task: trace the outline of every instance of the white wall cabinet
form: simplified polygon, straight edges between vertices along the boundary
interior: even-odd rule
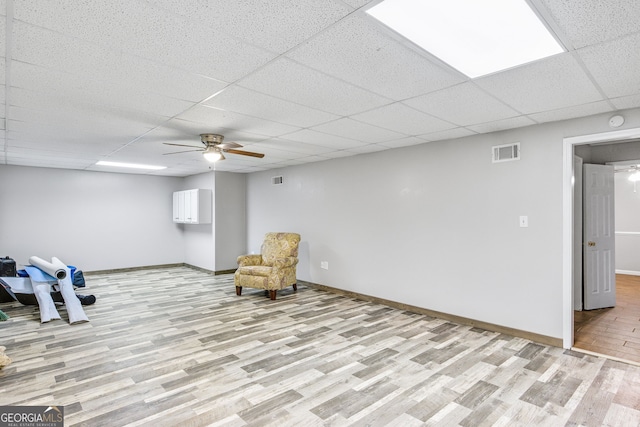
[[[173,193],[173,222],[191,224],[208,224],[212,222],[212,194],[211,190],[205,189],[194,189],[190,190],[179,191]]]

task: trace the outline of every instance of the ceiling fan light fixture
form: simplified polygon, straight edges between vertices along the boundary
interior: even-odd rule
[[[215,162],[220,160],[224,160],[224,157],[221,152],[216,149],[213,147],[208,147],[203,153],[204,158],[209,162]]]

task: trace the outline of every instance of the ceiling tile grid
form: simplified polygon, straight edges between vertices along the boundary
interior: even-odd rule
[[[244,87],[251,89],[312,108],[342,116],[350,115],[371,109],[391,102],[391,100],[380,96],[285,58],[280,58],[242,80],[239,84]]]
[[[465,81],[462,76],[434,64],[422,55],[391,38],[363,14],[357,14],[344,20],[290,52],[287,56],[305,65],[346,81],[352,84],[397,101],[450,86]]]
[[[640,32],[636,34],[599,45],[586,48],[576,51],[584,64],[608,97],[613,98],[640,93],[640,73],[638,69],[640,65]]]
[[[250,115],[255,117],[301,127],[309,127],[339,118],[340,116],[312,108],[235,85],[228,88],[204,103],[205,105],[221,109]]]
[[[508,118],[518,116],[518,112],[484,92],[472,83],[464,83],[449,88],[403,101],[403,103],[418,110],[460,126],[464,126],[476,124],[498,119]],[[465,102],[460,102],[461,98]]]
[[[600,0],[593,2],[530,0],[569,48],[569,52],[476,79],[467,78],[373,20],[364,9],[377,1],[359,0],[240,0],[117,0],[106,2],[47,0],[0,1],[0,34],[6,34],[6,7],[13,7],[10,40],[0,37],[0,56],[11,58],[11,74],[6,72],[4,59],[0,58],[0,143],[6,142],[0,163],[96,170],[91,164],[103,159],[161,164],[169,167],[155,175],[182,176],[214,170],[244,173],[392,149],[542,123],[640,107],[640,3],[635,0]],[[162,142],[202,146],[199,133],[219,133],[250,151],[265,153],[263,160],[230,154],[221,162],[211,165],[197,152],[165,155],[177,149]]]

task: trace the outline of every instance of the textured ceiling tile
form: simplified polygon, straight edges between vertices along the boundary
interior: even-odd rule
[[[14,60],[31,64],[80,76],[83,81],[89,79],[97,83],[110,82],[140,92],[148,92],[194,102],[202,101],[226,86],[224,82],[148,60],[98,46],[92,43],[26,24],[17,22],[13,28],[15,47],[12,57]]]
[[[324,133],[343,137],[368,143],[375,143],[392,140],[403,137],[403,135],[392,131],[368,124],[360,122],[347,118],[344,118],[313,127],[312,129]]]
[[[208,126],[211,130],[208,132],[213,132],[220,128],[232,129],[268,136],[277,136],[293,132],[300,128],[232,112],[205,106],[199,105],[177,116],[178,119],[189,121]]]
[[[577,62],[570,53],[557,55],[541,60],[475,80],[476,84],[482,88],[518,111],[526,114],[558,109],[575,105],[602,100],[602,97]]]
[[[487,121],[512,117],[520,114],[484,92],[471,83],[465,83],[459,85],[407,100],[402,102],[416,109],[461,126],[483,123]]]
[[[553,19],[571,41],[574,48],[578,48],[617,38],[638,31],[638,22],[640,18],[640,3],[636,0],[609,0],[587,1],[574,1],[540,0],[550,13]]]
[[[595,102],[546,112],[531,114],[527,116],[539,123],[563,120],[592,115],[610,111],[612,111],[612,109],[608,102],[604,101]]]
[[[370,144],[360,147],[355,147],[345,151],[348,151],[357,154],[364,154],[377,152],[382,151],[389,150],[390,148],[381,144]]]
[[[471,126],[467,127],[475,132],[482,133],[487,133],[528,126],[535,124],[534,121],[524,116],[495,121]]]
[[[352,118],[372,125],[381,127],[398,132],[407,136],[414,136],[453,128],[455,125],[433,117],[404,105],[401,103],[396,103],[363,113],[355,115]]]
[[[318,124],[337,119],[340,116],[311,108],[258,92],[237,86],[231,86],[205,103],[206,105],[225,110],[238,112],[268,120],[275,121],[300,127],[310,127]]]
[[[6,54],[6,47],[7,49],[6,40],[6,17],[2,17],[1,19],[0,17],[0,56],[4,57]],[[2,10],[4,11],[4,7]]]
[[[342,0],[346,3],[350,5],[355,8],[359,8],[368,4],[373,3],[377,3],[373,0]]]
[[[473,135],[477,133],[464,128],[456,128],[422,135],[419,137],[429,141],[437,141],[460,138]]]
[[[422,138],[414,137],[407,137],[405,138],[383,142],[378,145],[380,145],[391,148],[396,148],[417,145],[427,143],[428,141]]]
[[[390,100],[354,86],[289,60],[282,58],[277,60],[240,82],[241,86],[252,89],[316,109],[339,115],[350,115],[389,103]]]
[[[295,141],[273,138],[261,142],[260,145],[268,148],[310,155],[316,155],[333,151],[332,149],[327,147],[304,143],[297,141]]]
[[[621,109],[626,109],[640,107],[640,92],[639,94],[618,98],[613,99],[612,101],[616,108]]]
[[[587,68],[606,95],[613,98],[640,93],[640,32],[638,34],[611,42],[579,50],[578,53]],[[630,64],[637,64],[631,67]]]
[[[463,78],[430,62],[426,57],[388,37],[372,20],[362,16],[356,15],[342,21],[313,39],[286,55],[299,62],[394,100],[400,100],[436,90],[462,82]]]
[[[326,147],[330,147],[336,149],[343,149],[355,147],[367,144],[367,143],[350,139],[319,132],[307,129],[304,129],[284,136],[280,138],[289,140]]]
[[[126,0],[117,0],[106,2],[77,2],[27,0],[16,3],[15,15],[18,20],[56,31],[69,36],[94,43],[105,48],[138,56],[163,64],[190,71],[227,82],[233,81],[245,75],[273,58],[274,54],[242,42],[207,25],[199,25],[175,14],[149,7],[145,2],[137,2]],[[151,25],[141,25],[141,23],[154,23]]]
[[[161,1],[151,0],[153,5],[187,17],[191,21],[215,29],[271,51],[282,53],[300,43],[349,14],[353,10],[339,1],[296,0],[293,4],[290,0],[248,1]]]
[[[120,86],[113,82],[105,82],[99,83],[91,80],[91,75],[76,75],[52,70],[18,62],[13,62],[12,93],[11,105],[40,109],[47,108],[57,110],[56,104],[73,104],[81,118],[83,108],[94,109],[101,105],[105,115],[111,115],[115,118],[126,115],[133,111],[141,112],[167,118],[177,114],[194,105],[194,103],[150,93],[142,93],[132,89]],[[153,122],[158,125],[163,119]]]

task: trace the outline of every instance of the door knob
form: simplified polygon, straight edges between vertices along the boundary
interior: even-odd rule
[[[589,241],[588,244],[588,246],[592,247],[596,246],[596,243],[592,241]]]

